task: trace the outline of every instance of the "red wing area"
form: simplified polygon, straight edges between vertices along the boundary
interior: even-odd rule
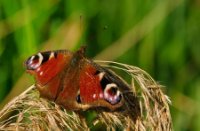
[[[36,78],[35,76],[37,84],[40,84],[41,86],[46,84],[47,83],[53,78],[60,72],[64,69],[67,59],[69,62],[69,58],[66,59],[66,56],[63,54],[59,53],[55,59],[55,57],[50,59],[35,70]]]
[[[74,67],[70,66],[65,74],[65,76],[63,76],[63,79],[61,84],[62,88],[59,92],[59,94],[56,100],[56,104],[57,103],[64,106],[65,108],[70,110],[70,109],[74,110],[79,109],[79,106],[77,104],[76,98],[78,94],[79,88],[78,81],[78,77],[79,79],[78,74],[79,70],[78,70],[78,66],[76,65],[77,67]]]
[[[87,62],[83,65],[83,66],[80,72],[79,80],[80,90],[80,94],[82,103],[88,104],[93,103],[94,103],[99,100],[102,99],[103,99],[103,94],[102,87],[101,87],[99,78],[96,74],[95,76],[96,70],[96,69],[91,63]]]
[[[63,71],[70,61],[72,57],[73,54],[69,52],[54,52],[57,53],[55,57],[49,58],[50,59],[40,65],[39,67],[33,70],[27,70],[33,75],[34,75],[36,82],[37,87],[40,92],[41,96],[45,97],[49,99],[53,99],[53,101],[56,97],[60,87]]]
[[[38,90],[40,91],[40,95],[45,98],[47,98],[51,100],[55,100],[56,97],[60,86],[61,80],[61,76],[60,74],[55,77],[49,82],[45,85],[44,86],[38,85],[37,86]]]

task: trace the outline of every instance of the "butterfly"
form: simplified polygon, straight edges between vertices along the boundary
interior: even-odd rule
[[[86,110],[92,108],[104,108],[113,111],[120,109],[125,105],[125,97],[123,92],[129,92],[130,90],[129,85],[124,81],[117,75],[111,71],[99,65],[90,59],[85,57],[85,47],[83,47],[74,53],[70,51],[66,50],[61,50],[41,52],[38,53],[29,57],[25,62],[26,71],[35,77],[35,86],[39,91],[41,97],[51,100],[69,110]]]

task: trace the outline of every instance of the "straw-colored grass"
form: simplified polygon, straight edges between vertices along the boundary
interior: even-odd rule
[[[143,131],[149,130],[156,131],[172,131],[172,124],[169,106],[170,101],[168,97],[164,94],[162,90],[162,86],[157,83],[153,80],[151,76],[141,69],[137,67],[119,63],[108,61],[97,61],[98,63],[107,68],[114,69],[118,69],[128,73],[132,80],[130,88],[132,95],[137,97],[137,101],[133,101],[129,100],[129,96],[124,96],[126,100],[125,107],[124,111],[112,112],[105,111],[101,109],[95,109],[97,115],[96,119],[92,122],[94,127],[97,124],[101,124],[105,125],[107,130],[124,129],[128,130]],[[61,107],[53,102],[39,97],[39,93],[34,85],[11,101],[1,110],[0,115],[0,130],[59,130],[91,130],[85,118],[80,113],[66,110]],[[139,106],[133,108],[130,106]]]

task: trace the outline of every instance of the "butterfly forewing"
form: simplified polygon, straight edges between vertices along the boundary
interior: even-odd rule
[[[86,103],[89,104],[94,107],[105,107],[109,109],[114,110],[120,107],[123,103],[122,93],[121,92],[117,83],[111,79],[108,78],[112,73],[107,70],[104,70],[104,68],[98,65],[90,60],[85,60],[81,67],[82,67],[80,71],[80,81],[79,79],[80,87],[80,96],[82,103]]]
[[[103,99],[103,90],[100,84],[100,79],[98,75],[96,75],[97,70],[89,61],[85,60],[85,62],[83,62],[80,72],[80,77],[79,75],[80,81],[79,79],[80,89],[80,93],[81,99],[83,103],[89,103],[89,104],[97,101],[101,99]]]
[[[71,61],[69,65],[70,66],[65,67],[65,70],[62,70],[65,72],[62,78],[62,80],[60,84],[60,88],[57,99],[56,100],[57,103],[62,105],[67,109],[75,110],[80,109],[79,104],[76,99],[78,95],[79,91],[79,87],[78,83],[79,79],[79,69],[77,65],[76,61],[74,66],[74,61]]]
[[[103,107],[108,109],[113,110],[117,109],[123,105],[124,101],[122,92],[126,89],[128,89],[128,87],[121,79],[111,72],[107,70],[90,60],[84,57],[84,48],[82,48],[75,53],[72,53],[68,51],[63,50],[59,51],[52,51],[39,53],[30,57],[25,64],[28,72],[34,76],[36,81],[36,86],[40,92],[41,96],[52,100],[70,110],[74,110],[87,109],[93,107]]]
[[[60,82],[62,77],[62,74],[61,76],[63,70],[69,62],[72,56],[72,53],[68,51],[62,50],[58,50],[60,51],[54,51],[42,52],[32,56],[27,60],[25,64],[28,72],[34,76],[36,81],[36,85],[39,90],[41,95],[51,99],[55,99],[57,92],[60,86]]]

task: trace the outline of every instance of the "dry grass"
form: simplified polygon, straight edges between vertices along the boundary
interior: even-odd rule
[[[169,106],[170,101],[168,97],[161,91],[162,86],[155,82],[149,74],[137,67],[119,63],[108,61],[96,61],[100,64],[108,68],[122,70],[129,74],[132,80],[131,87],[132,93],[138,97],[137,101],[140,111],[139,112],[128,106],[126,108],[126,110],[130,110],[128,115],[125,115],[121,112],[106,112],[102,110],[96,110],[98,116],[93,122],[94,127],[98,123],[106,125],[106,129],[109,130],[122,129],[140,131],[152,130],[155,131],[172,131],[172,124]],[[0,130],[64,130],[90,130],[85,119],[79,113],[75,112],[70,112],[55,104],[55,103],[39,97],[39,93],[34,86],[30,86],[27,90],[7,104],[0,112]],[[130,117],[135,113],[137,117],[134,120]],[[133,101],[127,101],[128,105],[131,105]]]

